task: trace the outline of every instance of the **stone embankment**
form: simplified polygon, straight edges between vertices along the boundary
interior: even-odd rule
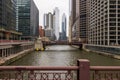
[[[119,47],[109,46],[111,47],[107,46],[98,46],[85,44],[83,46],[83,50],[84,50],[88,52],[94,52],[100,54],[98,55],[103,55],[108,56],[113,58],[118,59],[120,60],[120,55],[119,51],[120,53],[120,48]]]

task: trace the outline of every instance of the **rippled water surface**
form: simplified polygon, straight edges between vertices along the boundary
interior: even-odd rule
[[[97,53],[90,52],[86,52],[82,50],[80,50],[71,46],[65,45],[55,45],[51,46],[48,46],[46,50],[47,51],[38,51],[38,52],[36,51],[32,52],[20,59],[10,64],[11,65],[29,65],[30,67],[30,65],[34,66],[32,65],[37,66],[65,66],[76,65],[78,59],[86,59],[90,60],[90,65],[96,65],[105,66],[103,65],[110,66],[119,65],[120,67],[120,60],[114,59],[106,56],[95,54]]]

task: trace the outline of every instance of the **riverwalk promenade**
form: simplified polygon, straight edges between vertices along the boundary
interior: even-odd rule
[[[12,40],[6,40],[8,41],[4,40],[6,41],[0,41],[0,65],[8,64],[20,58],[26,54],[31,51],[33,51],[34,47],[34,42],[30,41],[19,41],[21,40],[18,41],[14,40],[16,41]]]
[[[32,48],[30,49],[29,49],[19,52],[19,53],[8,56],[9,57],[0,58],[0,65],[7,65],[21,58],[25,55],[33,51],[35,49]]]
[[[120,46],[110,46],[96,45],[88,44],[84,44],[83,47],[84,50],[89,52],[89,51],[97,53],[101,55],[103,55],[117,59],[119,59],[120,61]]]

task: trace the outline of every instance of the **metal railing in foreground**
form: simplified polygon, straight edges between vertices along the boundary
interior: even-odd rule
[[[90,67],[92,80],[120,80],[120,66],[92,66]]]
[[[78,70],[78,67],[77,66],[67,67],[46,67],[30,66],[1,66],[0,69],[0,78],[1,76],[0,80],[73,80],[73,75],[72,70]]]
[[[120,80],[120,66],[90,66],[90,62],[87,60],[83,59],[79,59],[77,62],[77,66],[72,66],[56,67],[48,67],[32,66],[0,66],[0,80],[76,80],[74,79],[81,80]]]

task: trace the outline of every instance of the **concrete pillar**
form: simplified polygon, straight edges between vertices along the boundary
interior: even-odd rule
[[[11,54],[13,54],[13,47],[11,47]]]
[[[14,54],[14,47],[12,47],[12,54]]]
[[[77,62],[77,64],[79,68],[79,70],[77,72],[77,80],[90,80],[90,66],[89,62],[90,64],[89,60],[83,59],[79,59]]]
[[[12,54],[15,54],[15,50],[13,46],[12,50]]]
[[[0,57],[2,57],[2,49],[0,49]]]
[[[10,56],[12,53],[12,46],[10,49]]]
[[[10,56],[10,48],[8,48],[7,52],[8,50],[8,56]]]
[[[5,47],[5,57],[7,57],[7,49]]]
[[[7,56],[6,55],[5,49],[3,49],[3,57]]]
[[[2,57],[4,57],[4,49],[2,49]]]
[[[10,56],[10,48],[8,48],[8,56]]]
[[[6,48],[6,58],[8,55],[8,48]]]

